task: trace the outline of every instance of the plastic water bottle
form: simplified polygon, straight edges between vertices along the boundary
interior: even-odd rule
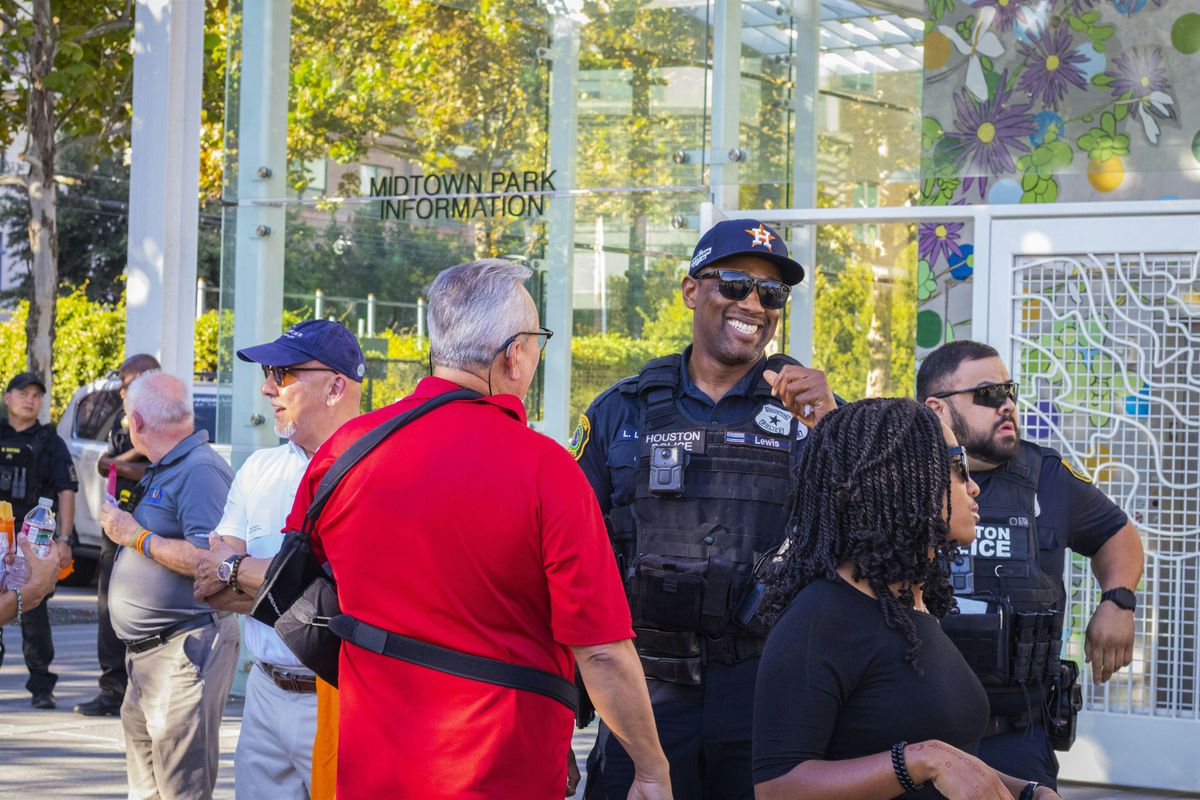
[[[56,528],[56,518],[52,509],[53,501],[49,498],[41,497],[37,505],[26,515],[20,532],[28,537],[32,549],[39,558],[48,558],[51,552],[53,539]],[[8,588],[21,588],[27,579],[27,570],[23,555],[20,550],[17,550],[16,557],[8,572],[6,579]]]

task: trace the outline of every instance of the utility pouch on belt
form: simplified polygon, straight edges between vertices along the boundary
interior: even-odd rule
[[[635,626],[716,634],[727,624],[731,606],[730,595],[734,574],[734,564],[727,558],[718,554],[705,559],[668,556],[648,553],[638,556],[633,566],[632,593]]]
[[[1047,722],[1048,738],[1054,750],[1065,751],[1070,749],[1076,737],[1077,716],[1083,705],[1081,688],[1078,683],[1079,675],[1079,667],[1075,661],[1061,661],[1060,671],[1052,689],[1048,706],[1049,718]]]
[[[1011,605],[1005,598],[992,598],[987,600],[987,612],[980,614],[947,614],[941,622],[944,631],[960,650],[968,664],[985,686],[1004,686],[1009,684],[1010,653],[1008,619],[1012,616]]]
[[[639,655],[644,673],[647,678],[685,685],[697,685],[701,684],[702,664],[702,652],[699,635],[689,631],[666,631],[649,628],[636,627],[634,643]]]

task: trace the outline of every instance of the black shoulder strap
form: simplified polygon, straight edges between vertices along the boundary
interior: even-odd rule
[[[446,648],[384,630],[345,614],[340,614],[329,619],[328,628],[339,638],[376,653],[460,677],[505,687],[533,692],[553,699],[576,712],[579,704],[578,691],[574,683],[547,671]]]
[[[639,394],[644,394],[652,389],[665,388],[673,390],[679,387],[682,354],[676,353],[651,360],[642,368],[637,377],[637,389]]]
[[[483,397],[480,393],[466,389],[459,389],[438,395],[403,413],[382,423],[360,438],[336,459],[322,479],[306,514],[302,533],[309,534],[315,526],[316,521],[332,493],[350,469],[392,433],[423,415],[443,405],[458,400],[473,400]]]
[[[803,366],[799,361],[785,354],[778,353],[771,356],[767,359],[764,371],[767,369],[779,372],[787,365]],[[756,396],[761,397],[771,397],[771,387],[761,375],[756,386]]]

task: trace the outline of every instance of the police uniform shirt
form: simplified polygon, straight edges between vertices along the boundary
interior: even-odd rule
[[[1039,549],[1038,560],[1040,568],[1062,588],[1066,548],[1090,558],[1127,523],[1128,519],[1124,512],[1088,479],[1067,465],[1055,450],[1038,446],[1042,456],[1036,511],[1036,525]],[[972,477],[980,487],[979,504],[982,511],[987,512],[991,477],[1004,467],[993,470],[972,472]],[[975,547],[987,547],[987,530],[979,532]]]
[[[53,500],[56,514],[58,509],[58,493],[62,491],[78,491],[78,486],[74,464],[66,444],[51,426],[38,423],[22,431],[16,431],[6,420],[0,423],[0,441],[14,444],[18,446],[27,445],[36,450],[36,479],[32,485],[33,491],[27,493],[25,498],[13,498],[10,493],[0,493],[0,500],[11,502],[13,506],[15,525],[19,528],[24,517],[37,503],[38,496],[48,497]],[[44,429],[48,429],[48,433],[38,434]]]
[[[618,388],[639,378],[633,376],[612,386],[596,398],[580,421],[569,447],[593,488],[603,513],[607,514],[613,506],[627,503],[633,498],[636,470],[636,459],[640,445],[639,425],[645,404],[636,396],[622,394]],[[689,345],[683,352],[680,387],[675,394],[677,405],[684,415],[698,422],[717,424],[734,424],[753,417],[764,405],[762,398],[756,396],[756,389],[768,361],[764,356],[716,403],[694,384],[686,368],[693,348]],[[799,423],[796,427],[796,440],[790,449],[792,469],[799,462],[808,428]]]

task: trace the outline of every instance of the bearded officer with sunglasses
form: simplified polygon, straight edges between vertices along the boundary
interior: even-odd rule
[[[755,219],[720,221],[699,240],[682,286],[683,303],[693,311],[693,343],[681,353],[653,360],[638,374],[601,393],[582,417],[569,447],[597,494],[631,605],[640,655],[676,796],[692,798],[752,798],[751,743],[753,691],[766,628],[751,615],[755,594],[754,566],[782,542],[790,471],[796,465],[809,428],[837,404],[824,374],[783,355],[765,357],[792,287],[805,277],[777,231]],[[624,798],[635,773],[627,755],[603,722],[588,761],[587,798]]]
[[[965,339],[944,345],[925,357],[917,377],[917,398],[935,411],[967,449],[973,477],[980,487],[978,534],[954,584],[963,612],[942,623],[987,688],[991,709],[989,732],[980,746],[980,758],[1000,772],[1029,776],[1053,789],[1057,784],[1058,763],[1054,750],[1068,750],[1074,738],[1075,714],[1081,705],[1076,664],[1060,660],[1066,596],[1062,578],[1066,548],[1088,557],[1103,594],[1086,630],[1085,653],[1097,685],[1133,660],[1135,590],[1143,571],[1143,552],[1139,535],[1129,518],[1085,476],[1068,465],[1056,451],[1021,439],[1016,404],[1018,389],[995,348]]]

